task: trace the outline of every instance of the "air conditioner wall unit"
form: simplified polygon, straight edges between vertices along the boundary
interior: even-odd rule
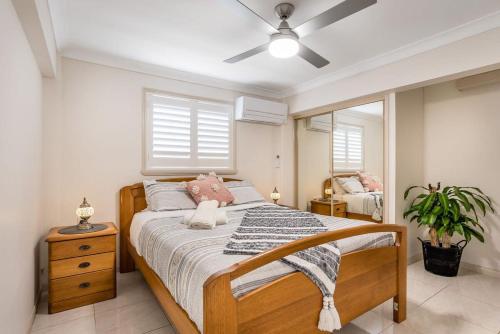
[[[281,125],[286,124],[288,113],[288,105],[286,104],[245,96],[241,96],[236,99],[235,106],[235,119],[239,121],[244,121],[248,122],[261,123],[273,125]]]

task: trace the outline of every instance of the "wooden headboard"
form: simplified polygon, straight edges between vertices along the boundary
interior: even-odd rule
[[[332,188],[331,181],[332,183],[332,178],[328,178],[323,182],[322,193],[323,199],[325,196],[325,189]],[[356,173],[338,173],[340,174],[335,174],[334,173],[333,178],[342,177],[350,177],[359,175]]]
[[[128,272],[134,270],[134,264],[132,258],[129,253],[127,246],[130,236],[130,227],[134,214],[143,210],[147,207],[143,183],[138,183],[123,187],[120,191],[120,272]],[[195,175],[190,177],[180,177],[157,180],[159,182],[176,182],[191,181],[196,179]],[[228,178],[224,178],[224,181],[241,181],[238,179]]]

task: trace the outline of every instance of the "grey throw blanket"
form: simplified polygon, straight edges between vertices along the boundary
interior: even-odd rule
[[[383,194],[377,193],[373,193],[375,194],[370,194],[374,201],[375,205],[375,209],[372,215],[372,219],[379,221],[382,220],[383,214]]]
[[[233,234],[223,252],[227,254],[254,255],[298,239],[324,232],[328,230],[313,214],[276,206],[264,206],[247,210],[240,225]],[[323,305],[317,329],[324,331],[332,331],[341,327],[339,316],[333,304],[333,296],[337,274],[340,262],[340,252],[335,243],[333,242],[301,251],[285,257],[281,261],[302,272],[316,284],[324,296]]]

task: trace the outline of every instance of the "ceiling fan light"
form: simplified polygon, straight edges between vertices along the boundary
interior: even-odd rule
[[[271,41],[268,48],[271,55],[277,58],[288,58],[293,56],[297,54],[299,50],[299,45],[296,39],[287,37],[283,38],[277,38]]]

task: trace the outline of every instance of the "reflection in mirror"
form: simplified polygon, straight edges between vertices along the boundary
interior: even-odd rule
[[[297,205],[299,209],[319,214],[376,222],[382,222],[383,212],[383,135],[384,131],[383,124],[383,102],[381,101],[297,120]]]
[[[332,197],[335,203],[345,204],[345,215],[349,218],[381,222],[383,215],[383,170],[384,166],[383,141],[383,112],[384,108],[383,102],[379,101],[346,109],[335,111],[332,118],[333,128],[333,172]]]
[[[298,200],[297,205],[300,210],[304,210],[311,211],[311,205],[314,205],[314,201],[319,201],[327,199],[331,196],[325,193],[323,187],[323,181],[331,176],[331,171],[332,152],[331,148],[332,142],[331,138],[332,120],[332,113],[325,114],[301,119],[297,120],[297,186]],[[329,198],[328,204],[323,207],[323,214],[330,215]]]

